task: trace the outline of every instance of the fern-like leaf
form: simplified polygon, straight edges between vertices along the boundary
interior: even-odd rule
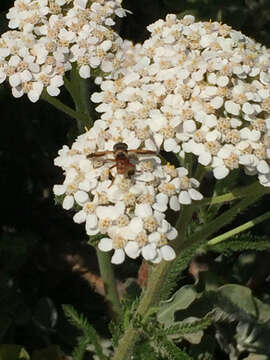
[[[195,256],[196,252],[201,245],[205,244],[206,240],[197,241],[195,244],[191,245],[193,246],[186,247],[176,259],[172,265],[165,283],[162,288],[160,293],[161,295],[161,300],[167,300],[172,293],[176,286],[181,274],[183,270],[185,270],[194,256]]]
[[[112,321],[111,321],[109,325],[109,330],[112,336],[112,339],[111,337],[113,347],[116,347],[118,344],[120,338],[123,332],[123,330],[121,324],[116,323]]]
[[[88,344],[92,343],[95,348],[96,353],[101,360],[106,360],[107,358],[104,354],[102,350],[102,348],[100,344],[100,339],[96,331],[93,326],[89,323],[85,317],[77,312],[71,305],[62,305],[64,312],[68,319],[70,323],[82,331],[83,331],[84,336],[81,338],[87,338],[87,344]]]
[[[169,360],[192,360],[192,358],[184,351],[179,348],[172,342],[166,339],[164,339],[157,344],[157,345],[162,348],[163,352],[164,350],[166,354],[167,355]]]
[[[205,246],[206,250],[215,251],[215,252],[224,253],[228,253],[232,252],[241,251],[251,250],[260,251],[269,250],[270,248],[270,242],[261,237],[254,237],[252,234],[248,233],[249,234],[245,234],[237,236],[229,240],[227,240],[215,245],[207,245]]]
[[[200,320],[188,323],[186,322],[181,322],[172,326],[169,327],[164,330],[163,330],[166,335],[174,335],[174,334],[178,335],[182,335],[194,333],[204,330],[211,324],[211,320],[207,317],[204,318]]]
[[[78,343],[76,347],[74,349],[72,353],[72,360],[83,360],[83,357],[86,350],[86,348],[89,343],[88,337],[85,335],[83,336],[78,338]]]

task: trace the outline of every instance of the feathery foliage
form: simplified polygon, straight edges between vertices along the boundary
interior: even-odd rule
[[[192,358],[184,351],[179,348],[172,342],[166,339],[161,338],[159,342],[158,346],[162,348],[165,352],[168,357],[169,360],[192,360]]]
[[[210,325],[211,325],[211,321],[209,317],[204,317],[203,319],[191,322],[183,322],[175,323],[175,325],[169,327],[164,330],[164,334],[169,335],[182,335],[199,332],[199,331],[204,330]]]
[[[251,250],[260,251],[269,250],[270,248],[270,241],[265,238],[266,237],[261,237],[255,236],[250,233],[246,233],[234,237],[234,238],[222,242],[214,245],[206,245],[204,248],[211,251],[222,253],[229,253],[233,252]]]
[[[88,337],[89,336],[85,335],[81,337],[78,337],[78,340],[77,338],[78,343],[76,347],[74,349],[72,353],[72,360],[83,360],[83,357],[86,350],[86,348],[89,343]]]
[[[82,314],[78,314],[76,310],[70,305],[62,305],[64,312],[68,319],[70,323],[76,327],[83,332],[83,337],[79,338],[79,341],[77,347],[74,351],[75,354],[79,354],[83,353],[83,346],[84,350],[88,344],[93,344],[96,352],[98,356],[101,360],[105,360],[108,358],[104,354],[101,347],[100,342],[99,336],[94,328]],[[80,360],[80,358],[77,359]]]
[[[161,290],[161,297],[160,295],[161,300],[165,300],[169,298],[176,286],[181,274],[183,270],[185,270],[194,256],[198,250],[199,247],[205,243],[205,240],[201,240],[192,245],[193,246],[188,247],[180,253],[180,254],[175,260],[170,269],[166,282],[163,286]]]

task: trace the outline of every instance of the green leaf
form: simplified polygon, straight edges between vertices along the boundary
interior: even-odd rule
[[[92,344],[94,345],[96,353],[101,360],[105,360],[107,358],[104,354],[101,346],[100,339],[95,329],[88,321],[83,315],[79,315],[75,309],[70,305],[62,305],[64,312],[66,315],[70,323],[79,329],[83,331],[84,335],[83,338],[82,345],[79,343],[80,350],[82,348],[83,344],[87,343],[86,344],[85,346],[91,343]]]
[[[156,345],[164,349],[167,355],[169,360],[192,360],[192,359],[187,353],[183,351],[179,348],[172,342],[168,340],[164,339],[165,340],[162,340]]]
[[[207,245],[205,246],[206,250],[213,251],[221,253],[225,253],[224,252],[228,253],[236,251],[242,251],[251,250],[260,251],[269,250],[270,248],[270,242],[265,240],[257,241],[253,241],[255,240],[251,238],[250,240],[246,239],[242,239],[236,238],[237,239],[227,240],[225,241],[215,245]],[[247,237],[246,234],[245,237]]]
[[[134,360],[146,360],[144,359],[151,360],[156,360],[158,359],[158,355],[156,352],[156,347],[152,346],[155,344],[151,343],[147,338],[147,340],[141,341],[136,344],[133,352],[132,357]]]
[[[83,336],[78,338],[78,343],[76,347],[74,349],[72,353],[72,360],[83,360],[84,355],[86,351],[86,349],[89,343],[87,335],[85,335]]]
[[[13,344],[2,344],[4,345],[0,345],[0,359],[3,360],[30,360],[30,356],[22,346]]]
[[[173,295],[173,296],[170,300],[161,303],[160,308],[157,314],[157,318],[160,322],[165,324],[167,326],[171,325],[174,321],[174,313],[179,310],[182,310],[188,308],[191,303],[197,298],[197,293],[193,285],[186,285],[182,287]]]
[[[252,316],[257,317],[258,311],[257,307],[254,301],[251,290],[247,287],[236,284],[227,284],[223,286],[222,286],[217,290],[217,294],[222,296],[229,300],[230,303],[235,306],[235,311],[239,311],[237,310],[239,309],[243,310],[246,313]],[[222,304],[226,307],[226,303]],[[222,303],[222,298],[219,298],[221,301]]]
[[[192,334],[200,332],[205,329],[211,324],[211,320],[207,317],[200,319],[194,317],[191,317],[187,318],[183,321],[179,322],[175,322],[174,325],[173,325],[169,327],[164,330],[165,334],[170,335],[178,335],[183,336],[188,334]]]
[[[200,246],[201,245],[205,244],[206,240],[202,239],[201,241],[196,241],[196,243],[189,247],[188,247],[182,251],[180,255],[176,258],[172,265],[169,273],[165,283],[162,288],[160,292],[161,294],[161,299],[166,300],[171,294],[173,290],[174,290],[177,283],[177,280],[179,280],[181,273],[184,269],[186,269],[189,263],[194,256]]]

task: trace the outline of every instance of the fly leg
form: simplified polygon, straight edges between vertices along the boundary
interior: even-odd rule
[[[107,187],[110,188],[112,186],[115,178],[111,173],[111,169],[115,168],[117,165],[116,163],[109,168],[110,175],[112,179],[112,183]]]

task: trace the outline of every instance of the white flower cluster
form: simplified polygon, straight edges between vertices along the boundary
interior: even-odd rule
[[[260,183],[265,186],[270,186],[270,51],[237,31],[232,30],[229,26],[215,22],[194,22],[193,16],[185,16],[182,20],[178,20],[175,15],[168,15],[165,20],[159,20],[148,27],[152,36],[136,49],[136,63],[130,63],[130,67],[115,80],[106,80],[101,83],[101,92],[92,95],[91,100],[96,103],[100,103],[95,110],[102,113],[101,118],[111,124],[114,139],[119,138],[128,143],[131,148],[144,147],[151,149],[158,149],[162,148],[166,151],[176,153],[183,157],[187,152],[196,155],[199,163],[212,169],[215,177],[222,180],[232,170],[243,166],[248,175],[258,174]]]
[[[91,69],[99,68],[106,74],[120,67],[120,59],[115,55],[123,40],[110,28],[114,23],[112,16],[125,17],[125,12],[121,7],[121,0],[98,0],[94,1],[88,0],[16,0],[13,7],[9,11],[7,15],[10,30],[2,35],[0,39],[0,83],[8,79],[15,97],[20,97],[26,93],[32,102],[36,102],[45,88],[50,96],[57,96],[60,92],[59,88],[63,85],[63,76],[65,72],[71,69],[72,63],[76,63],[82,78],[89,78],[91,74]]]
[[[139,43],[135,44],[131,41],[127,40],[123,40],[121,47],[119,47],[116,56],[119,61],[119,67],[112,72],[107,74],[102,74],[102,76],[98,76],[93,80],[97,85],[101,85],[105,78],[107,80],[113,79],[115,80],[124,75],[128,73],[130,68],[134,68],[135,65],[140,67],[141,61],[144,56],[142,45]]]
[[[134,151],[128,151],[126,161],[134,167],[134,174],[130,175],[119,174],[115,162],[113,149],[114,141],[114,128],[105,121],[99,119],[90,130],[77,138],[70,149],[66,145],[59,151],[59,155],[55,160],[55,165],[62,167],[65,174],[65,179],[62,185],[54,185],[54,194],[63,196],[63,207],[68,210],[74,207],[77,211],[73,218],[76,223],[84,223],[88,235],[104,234],[98,245],[102,251],[115,250],[111,261],[116,264],[124,262],[125,254],[132,258],[136,258],[141,254],[145,259],[157,263],[163,259],[170,260],[175,259],[175,252],[168,242],[176,238],[178,232],[165,218],[165,211],[170,208],[175,211],[180,210],[181,204],[189,204],[194,200],[202,200],[202,195],[197,189],[200,183],[192,178],[187,177],[187,171],[184,167],[176,168],[170,164],[162,165],[159,157],[154,154],[141,154]],[[93,156],[97,152],[104,151],[103,156]]]

